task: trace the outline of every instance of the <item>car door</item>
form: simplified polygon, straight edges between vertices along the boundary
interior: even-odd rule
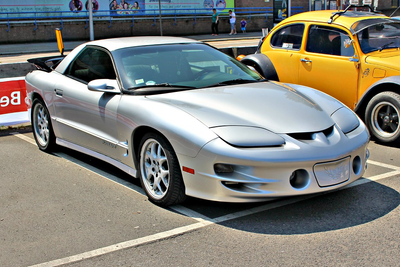
[[[94,47],[87,47],[75,58],[57,83],[54,92],[56,96],[54,103],[56,115],[56,122],[60,133],[60,137],[64,140],[80,146],[114,158],[118,159],[117,147],[118,143],[117,136],[117,108],[122,94],[107,93],[96,91],[89,91],[87,85],[89,81],[96,79],[116,79],[115,73],[110,55],[104,50]]]
[[[357,96],[359,72],[359,57],[354,48],[352,39],[347,32],[339,28],[321,25],[311,25],[308,29],[305,50],[300,59],[299,66],[299,84],[315,88],[324,92],[336,98],[354,110],[357,100]]]
[[[284,26],[273,33],[270,38],[265,44],[271,47],[262,47],[261,52],[267,55],[273,64],[278,75],[279,80],[284,82],[293,83],[298,83],[298,69],[300,57],[300,51],[303,38],[305,25],[301,23],[295,24]]]

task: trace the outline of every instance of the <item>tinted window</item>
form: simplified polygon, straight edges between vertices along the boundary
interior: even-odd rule
[[[354,55],[354,48],[351,39],[348,34],[344,31],[336,28],[321,26],[314,25],[309,28],[307,43],[306,47],[306,51],[316,53],[328,54],[333,55],[350,57]]]
[[[81,52],[79,56],[75,59],[67,70],[67,74],[74,77],[84,81],[89,82],[96,79],[116,79],[115,71],[114,70],[111,59],[107,52],[96,48],[92,48],[88,47]]]
[[[396,48],[400,48],[400,25],[396,23],[392,23],[390,24],[381,24],[373,25],[363,30],[357,34],[361,49],[364,53],[368,53],[373,51]]]
[[[271,39],[271,46],[280,48],[289,49],[300,49],[304,30],[304,25],[302,24],[298,24],[294,25],[291,25],[283,28],[274,33]]]
[[[205,44],[171,44],[167,45],[159,45],[127,48],[115,51],[114,56],[117,68],[122,82],[125,89],[132,89],[166,83],[173,85],[188,86],[199,88],[222,82],[229,80],[241,79],[253,81],[259,80],[260,76],[238,61],[219,51]]]

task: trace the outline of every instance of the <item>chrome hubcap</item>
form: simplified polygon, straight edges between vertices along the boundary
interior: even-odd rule
[[[141,176],[145,186],[147,190],[151,195],[154,199],[160,199],[164,197],[168,190],[169,184],[169,172],[168,161],[163,148],[155,139],[148,139],[143,145],[141,153],[140,166],[141,164]]]
[[[372,125],[374,129],[377,133],[383,137],[391,137],[397,134],[400,130],[399,125],[399,110],[395,106],[388,102],[382,102],[375,106],[372,112]]]

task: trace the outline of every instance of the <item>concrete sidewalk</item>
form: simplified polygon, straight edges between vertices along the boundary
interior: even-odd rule
[[[42,43],[37,43],[15,44],[0,44],[0,56],[8,56],[24,54],[46,53],[53,52],[58,52],[58,47],[56,42],[46,42]],[[236,35],[230,35],[227,33],[223,33],[216,36],[212,36],[211,34],[205,35],[197,35],[183,36],[185,37],[206,42],[217,41],[235,40],[246,39],[260,39],[262,36],[262,32],[261,31],[257,32],[239,33]],[[82,41],[72,41],[64,42],[64,49],[66,52],[71,50],[77,46],[88,41],[87,39]]]
[[[24,76],[30,71],[35,69],[34,65],[27,62],[28,59],[33,58],[56,56],[60,54],[56,41],[52,42],[19,44],[6,44],[0,45],[0,78],[7,78]],[[185,36],[185,37],[206,42],[220,50],[235,57],[235,53],[249,54],[255,52],[255,48],[262,36],[262,31],[258,32],[240,33],[236,35],[230,35],[227,33],[219,34],[218,36],[206,35],[197,35]],[[88,41],[71,41],[67,42],[64,42],[64,51],[67,53],[79,45]]]

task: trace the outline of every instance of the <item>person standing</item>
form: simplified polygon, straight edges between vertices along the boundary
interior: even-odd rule
[[[217,36],[219,32],[218,31],[219,18],[219,14],[217,12],[215,8],[213,9],[212,22],[211,28],[212,30],[212,34],[213,36]]]
[[[241,22],[241,29],[244,34],[246,31],[246,27],[247,23],[245,19],[243,18]]]
[[[236,14],[230,10],[229,11],[229,20],[231,27],[231,31],[229,35],[236,34],[237,34],[236,29]]]

